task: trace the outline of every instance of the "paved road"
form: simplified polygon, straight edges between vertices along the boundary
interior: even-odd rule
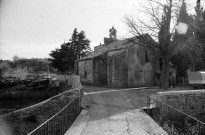
[[[150,95],[154,94],[157,90],[152,90],[144,89],[146,90],[138,89],[112,90],[108,88],[87,87],[86,94],[83,99],[83,103],[84,109],[78,117],[71,127],[67,132],[66,135],[148,135],[153,134],[158,135],[162,134],[162,135],[166,134],[145,112],[140,109],[146,102],[146,95]]]

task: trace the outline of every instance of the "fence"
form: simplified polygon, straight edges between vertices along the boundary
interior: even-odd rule
[[[75,98],[61,110],[53,116],[38,127],[34,130],[28,134],[26,135],[64,135],[65,133],[72,124],[80,112],[80,98],[79,96]]]
[[[151,99],[149,97],[148,99],[148,104],[147,104],[149,109],[148,110],[149,115],[162,127],[165,131],[171,135],[205,135],[205,123],[198,120],[176,109],[171,106],[164,103],[158,100],[154,99],[152,100],[152,104],[150,104]]]

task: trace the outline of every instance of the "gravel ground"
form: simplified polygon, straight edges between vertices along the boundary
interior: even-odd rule
[[[125,93],[126,97],[132,105],[136,108],[141,108],[146,106],[147,102],[147,96],[156,97],[157,92],[161,92],[162,90],[158,88],[160,87],[154,86],[156,87],[151,87],[147,89],[130,90],[125,92],[121,91],[119,91]],[[120,90],[124,88],[115,88],[99,87],[87,86],[83,86],[83,89],[84,93],[95,92],[107,91],[114,90]],[[170,88],[166,91],[171,91],[188,90],[193,90],[191,86],[177,86],[174,88]],[[82,100],[82,104],[81,102],[83,108],[88,108],[90,106],[89,99],[87,96],[83,96]]]

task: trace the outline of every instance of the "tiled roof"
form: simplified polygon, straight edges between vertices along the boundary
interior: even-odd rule
[[[83,58],[79,59],[79,61],[83,60],[90,59],[94,58],[100,55],[110,51],[115,50],[126,48],[133,45],[132,43],[127,43],[127,41],[125,40],[118,40],[105,46],[95,51],[94,51],[88,55]]]

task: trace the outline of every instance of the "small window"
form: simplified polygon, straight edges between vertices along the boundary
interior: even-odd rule
[[[87,75],[87,72],[85,71],[84,76],[86,79]]]
[[[137,56],[139,56],[139,52],[137,50]]]
[[[149,55],[148,51],[145,51],[145,62],[148,63],[149,61]]]

